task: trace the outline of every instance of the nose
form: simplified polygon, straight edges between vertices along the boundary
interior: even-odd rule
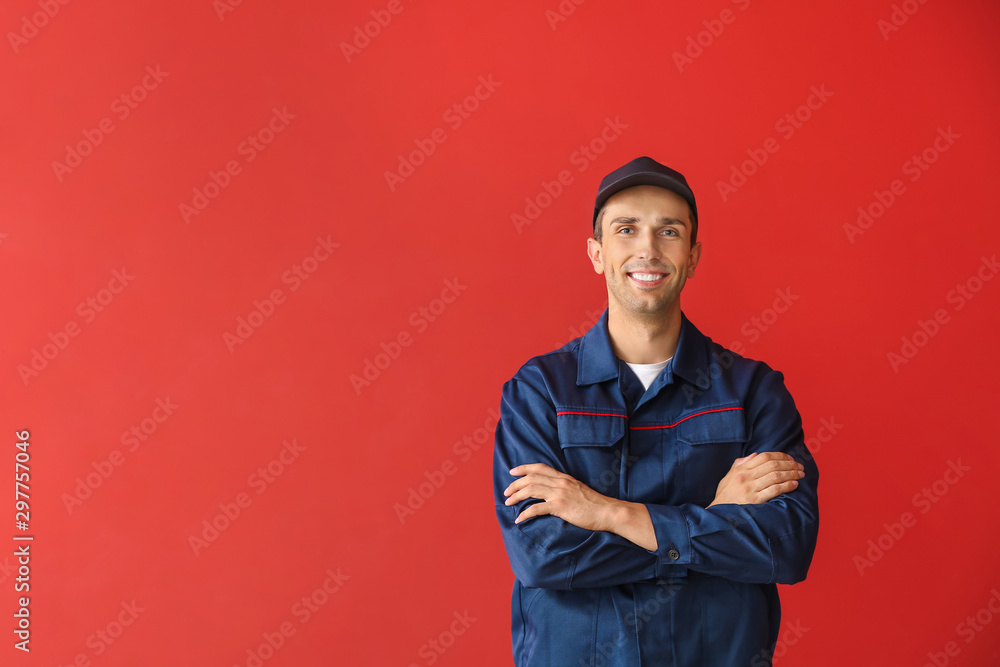
[[[640,239],[636,246],[636,257],[643,259],[658,259],[660,256],[658,244],[656,242],[655,230],[651,229],[645,229],[640,233]]]

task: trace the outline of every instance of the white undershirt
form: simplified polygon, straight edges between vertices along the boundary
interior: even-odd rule
[[[664,361],[651,364],[639,364],[626,362],[629,367],[633,370],[646,390],[650,386],[655,379],[672,358],[672,357]]]

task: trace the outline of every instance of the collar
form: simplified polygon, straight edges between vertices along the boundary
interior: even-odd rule
[[[617,378],[619,371],[618,359],[613,350],[608,330],[609,309],[606,307],[601,317],[588,331],[581,340],[578,356],[578,366],[577,385],[591,384]],[[708,347],[709,341],[687,318],[682,311],[682,322],[676,351],[667,369],[703,390],[711,386],[709,362],[710,358]]]

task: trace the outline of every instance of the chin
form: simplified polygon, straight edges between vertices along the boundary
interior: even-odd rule
[[[632,302],[628,304],[628,310],[636,313],[649,314],[665,314],[669,312],[671,304],[657,301],[658,302]]]

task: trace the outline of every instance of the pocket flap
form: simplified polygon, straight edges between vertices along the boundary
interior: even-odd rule
[[[623,415],[604,413],[599,410],[581,410],[561,412],[557,413],[557,425],[560,447],[593,446],[612,446],[622,439],[626,425],[627,418]]]
[[[744,409],[737,407],[732,407],[699,412],[682,419],[678,425],[678,440],[694,445],[706,443],[727,442],[746,442],[747,438]]]

